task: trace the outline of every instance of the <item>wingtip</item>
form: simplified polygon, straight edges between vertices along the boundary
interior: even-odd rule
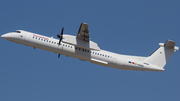
[[[84,22],[83,22],[80,24],[88,24]]]
[[[179,50],[179,47],[175,46],[174,48],[175,50]]]

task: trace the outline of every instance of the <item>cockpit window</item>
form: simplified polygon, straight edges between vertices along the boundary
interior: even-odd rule
[[[21,31],[15,31],[13,32],[20,33],[21,33]]]

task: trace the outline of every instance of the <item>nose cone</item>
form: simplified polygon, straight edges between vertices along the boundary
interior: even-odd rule
[[[11,37],[11,33],[9,33],[1,35],[1,38],[5,39],[9,39]]]

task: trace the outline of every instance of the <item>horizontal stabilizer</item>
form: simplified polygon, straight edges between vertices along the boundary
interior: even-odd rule
[[[174,48],[175,46],[175,44],[176,42],[169,40],[168,39],[164,45],[165,47]]]
[[[167,40],[165,44],[163,43],[159,43],[160,46],[164,47],[173,48],[175,51],[180,49],[178,48],[180,47],[175,46],[176,42],[169,40]]]

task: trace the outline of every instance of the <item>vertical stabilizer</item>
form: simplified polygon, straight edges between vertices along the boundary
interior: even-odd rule
[[[163,68],[174,53],[175,51],[179,49],[180,48],[175,46],[175,42],[170,40],[167,40],[165,44],[163,43],[159,43],[160,47],[150,56],[146,59],[145,60],[144,62],[147,63],[157,66],[161,68]]]

